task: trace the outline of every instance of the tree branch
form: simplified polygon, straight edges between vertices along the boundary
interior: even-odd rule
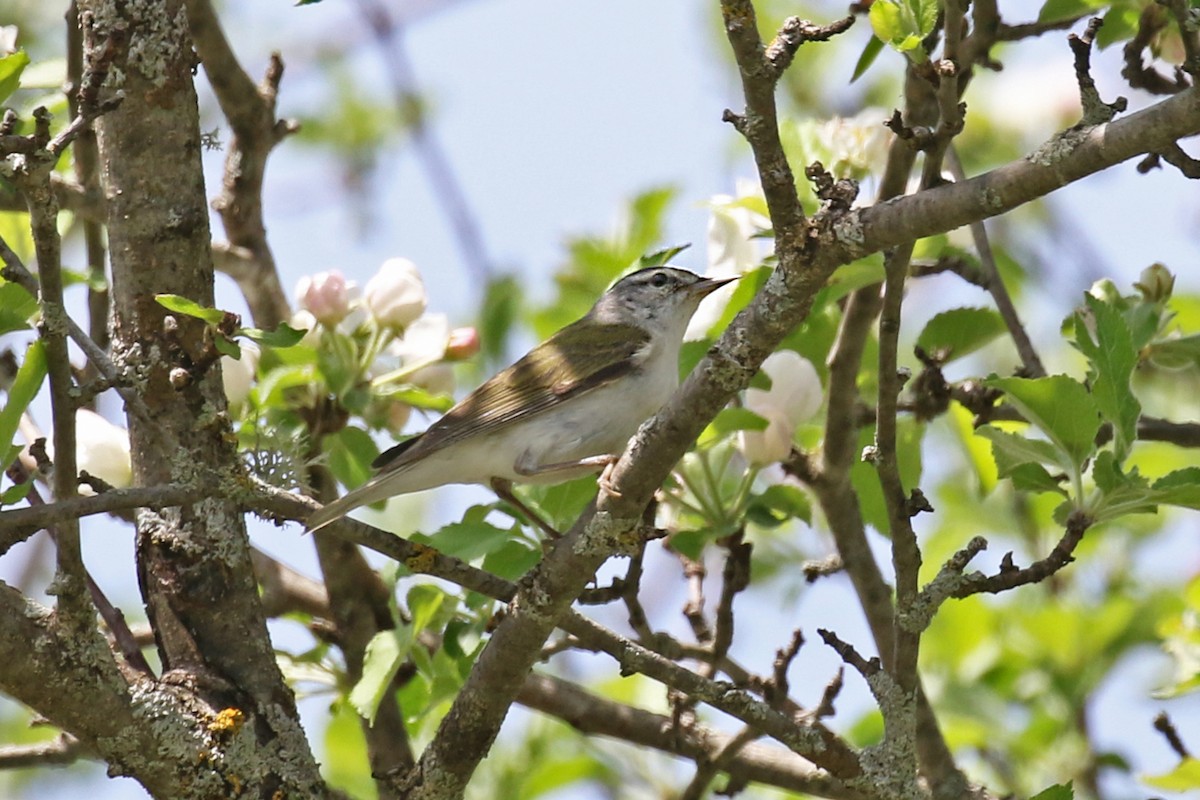
[[[260,86],[256,86],[238,62],[209,0],[186,0],[188,23],[193,40],[219,104],[233,131],[227,154],[221,194],[211,204],[221,217],[231,244],[251,252],[253,266],[238,282],[257,326],[271,330],[290,316],[290,304],[280,282],[273,255],[267,240],[262,205],[262,187],[268,156],[275,145],[299,128],[295,122],[276,119],[276,97],[284,66],[278,54],[272,54],[265,78]]]
[[[596,696],[567,681],[538,673],[531,673],[526,679],[517,697],[519,703],[564,720],[583,734],[609,736],[643,747],[649,747],[703,763],[715,760],[727,751],[733,738],[696,723],[685,730],[672,729],[669,717],[633,708]],[[852,789],[790,751],[765,745],[745,744],[723,760],[721,769],[733,778],[773,786],[795,792],[845,800],[867,800],[870,794]]]

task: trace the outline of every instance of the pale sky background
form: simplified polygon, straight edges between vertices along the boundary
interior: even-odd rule
[[[533,297],[549,296],[551,270],[563,260],[562,242],[570,234],[607,230],[627,197],[647,188],[670,183],[679,189],[665,241],[695,243],[678,263],[699,271],[704,270],[705,198],[733,189],[734,179],[751,175],[720,112],[739,105],[734,74],[710,29],[715,9],[694,0],[473,1],[460,3],[410,26],[406,40],[419,85],[433,103],[432,126],[465,191],[494,265],[517,274]],[[424,270],[432,310],[447,312],[456,323],[469,323],[479,297],[423,173],[403,144],[381,153],[374,218],[366,230],[341,190],[333,163],[310,148],[287,142],[271,157],[265,196],[270,239],[289,291],[301,275],[335,267],[362,284],[386,257],[407,256]],[[1199,289],[1196,190],[1170,170],[1137,177],[1131,162],[1062,192],[1054,202],[1087,209],[1075,222],[1098,262],[1092,274],[1052,288],[1030,327],[1050,334],[1073,301],[1099,274],[1110,274],[1126,287],[1141,268],[1157,259],[1180,273],[1181,288]],[[385,97],[379,54],[361,29],[354,2],[331,0],[303,8],[261,0],[248,4],[229,3],[223,19],[243,63],[257,80],[272,49],[281,49],[287,66],[278,108],[284,117],[317,106],[320,66],[307,55],[324,41],[362,41],[364,48],[349,67]],[[1099,742],[1135,752],[1139,767],[1154,773],[1171,767],[1174,759],[1148,726],[1158,703],[1147,704],[1146,691],[1164,678],[1165,660],[1150,652],[1127,667],[1098,697],[1095,714]],[[979,78],[990,100],[1019,115],[1061,96],[1059,78],[1071,86],[1070,56],[1062,39],[1049,36],[1029,64]],[[114,600],[139,616],[129,529],[96,520],[85,537],[87,562]],[[809,633],[824,624],[863,646],[869,637],[857,614],[829,620],[829,609],[850,607],[853,601],[844,580],[829,580],[802,592],[792,619]],[[28,798],[77,797],[85,774],[90,800],[145,797],[134,781],[104,779],[100,765],[64,771]],[[765,669],[785,637],[766,614],[741,616],[734,653],[752,668]],[[791,679],[802,700],[813,701],[837,666],[837,658],[810,641]],[[313,558],[295,531],[254,526],[257,544],[312,572]],[[1171,577],[1193,573],[1200,555],[1189,537],[1170,558],[1155,559],[1149,567]],[[1200,703],[1194,698],[1168,706],[1186,741],[1200,742]],[[471,494],[436,493],[426,529],[455,517]],[[1117,78],[1118,51],[1097,57],[1099,86],[1106,99],[1122,89]],[[680,608],[682,582],[665,580],[661,588],[647,588],[648,608]],[[838,719],[851,720],[867,701],[861,682],[849,675]],[[235,308],[241,305],[229,281],[221,280],[218,304]],[[307,719],[317,719],[329,700],[318,698],[303,703]],[[222,155],[208,156],[210,194],[214,193]],[[8,577],[23,558],[16,550],[0,566],[0,577]],[[555,795],[560,800],[598,797],[578,787]],[[856,54],[869,32],[862,23],[851,34]],[[1080,240],[1044,244],[1078,254]],[[928,313],[955,300],[928,296]],[[199,82],[211,120],[213,106],[202,78]],[[596,658],[597,669],[612,674],[611,662]],[[1054,126],[1045,120],[1038,136],[1051,135]],[[621,615],[602,617],[623,628]]]

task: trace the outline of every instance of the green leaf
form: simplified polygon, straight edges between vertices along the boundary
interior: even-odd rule
[[[387,693],[398,669],[408,657],[413,645],[413,627],[403,626],[394,630],[380,631],[369,642],[364,656],[362,676],[350,692],[349,701],[360,715],[372,725],[380,704]]]
[[[1181,760],[1179,764],[1172,770],[1160,775],[1143,777],[1142,782],[1159,789],[1176,792],[1183,792],[1200,788],[1200,760],[1193,757],[1188,757]]]
[[[1067,492],[1045,467],[1040,464],[1031,462],[1018,465],[1011,470],[1007,476],[1017,490],[1039,493],[1051,492],[1066,496]]]
[[[1046,789],[1031,798],[1031,800],[1073,800],[1074,796],[1072,782],[1065,784],[1057,784]]]
[[[992,452],[1000,477],[1009,477],[1017,467],[1027,463],[1049,464],[1068,470],[1072,465],[1064,460],[1063,455],[1054,445],[1047,441],[1029,438],[1001,430],[991,425],[983,425],[976,429],[976,434],[992,442]]]
[[[1083,464],[1095,450],[1095,439],[1101,424],[1099,413],[1095,401],[1082,384],[1063,374],[1035,379],[1017,378],[989,378],[984,385],[1003,390],[1009,402],[1032,424],[1039,428],[1066,455],[1073,470],[1081,470]]]
[[[736,315],[745,308],[766,282],[773,270],[768,267],[758,267],[743,274],[734,286],[733,291],[721,315],[713,326],[704,334],[708,335],[718,333],[726,328]],[[686,375],[690,370],[681,373],[681,377]]]
[[[926,57],[920,42],[931,32],[936,21],[937,11],[937,0],[877,0],[871,6],[869,17],[876,36],[900,52],[908,54],[915,61],[924,61]]]
[[[1051,22],[1067,20],[1080,16],[1104,5],[1098,0],[1048,0],[1042,6],[1038,15],[1038,22]]]
[[[4,448],[5,460],[0,467],[0,471],[6,470],[16,456],[10,445],[17,430],[22,415],[39,391],[47,373],[47,365],[42,340],[35,340],[28,347],[24,358],[10,387],[3,407],[0,411],[0,448]]]
[[[1085,299],[1091,322],[1094,323],[1095,339],[1083,314],[1076,314],[1075,326],[1076,346],[1088,359],[1091,366],[1090,381],[1093,399],[1104,418],[1112,424],[1114,432],[1114,448],[1118,464],[1125,462],[1136,436],[1137,423],[1141,412],[1140,403],[1133,394],[1130,383],[1137,363],[1137,354],[1127,322],[1119,310],[1091,295],[1087,295]]]
[[[514,275],[502,275],[493,278],[489,281],[485,290],[479,317],[479,329],[482,352],[488,362],[497,362],[504,360],[506,343],[520,312],[522,294],[520,286]]]
[[[419,633],[428,627],[442,607],[448,595],[434,584],[418,584],[410,589],[407,596],[407,606],[412,619],[410,625],[413,631]]]
[[[743,430],[762,431],[768,427],[768,421],[764,418],[747,408],[741,407],[730,407],[722,410],[706,428],[698,439],[697,446],[706,447],[731,434]]]
[[[465,561],[472,561],[493,551],[512,538],[512,532],[484,521],[492,506],[473,506],[464,515],[462,521],[448,524],[427,538],[428,544],[446,555],[455,557]]]
[[[256,388],[260,404],[264,406],[277,406],[281,407],[286,405],[286,394],[288,390],[303,386],[308,386],[318,381],[315,365],[310,364],[276,367],[262,376]]]
[[[675,256],[691,247],[691,243],[685,243],[681,245],[669,246],[641,256],[638,263],[639,268],[645,268],[661,266],[669,264]]]
[[[814,300],[814,308],[835,301],[860,288],[882,282],[885,276],[885,272],[882,255],[877,253],[838,267]]]
[[[213,339],[214,348],[223,355],[228,356],[237,360],[241,359],[242,353],[240,345],[235,341],[221,334],[216,334]]]
[[[542,554],[540,550],[519,541],[510,539],[484,557],[482,564],[484,570],[510,580],[516,580],[525,574],[539,562]]]
[[[1115,43],[1129,40],[1136,34],[1140,26],[1141,8],[1132,4],[1110,6],[1103,17],[1103,24],[1095,39],[1096,46],[1103,50]]]
[[[1155,482],[1152,487],[1155,492],[1156,499],[1162,503],[1196,509],[1200,509],[1200,467],[1187,467],[1167,474]]]
[[[280,324],[273,330],[267,331],[257,328],[241,328],[237,331],[237,335],[244,336],[260,344],[276,348],[286,348],[291,347],[299,343],[308,331],[293,328],[285,322]]]
[[[449,395],[432,393],[425,389],[414,385],[403,385],[389,390],[383,395],[390,399],[418,409],[430,410],[443,413],[449,410],[454,404],[453,398]]]
[[[11,282],[2,282],[0,286],[0,335],[19,330],[25,330],[31,327],[30,321],[39,308],[35,297],[18,284]]]
[[[374,797],[377,790],[366,756],[366,747],[361,720],[349,703],[337,701],[333,705],[323,736],[323,752],[321,775],[332,785],[349,797],[357,798]],[[420,681],[409,681],[410,686]]]
[[[10,486],[0,493],[0,507],[17,503],[23,500],[30,492],[34,485],[33,480],[27,480],[24,482]],[[20,452],[21,448],[15,446],[12,453],[6,458],[11,464],[11,459],[15,458],[15,454]]]
[[[360,428],[346,427],[334,434],[325,437],[324,443],[329,461],[329,466],[334,475],[344,486],[351,487],[362,486],[374,473],[370,465],[379,453],[378,447],[368,434]]]
[[[917,345],[943,363],[962,357],[981,348],[1005,332],[1006,327],[1002,318],[996,311],[984,308],[955,308],[935,315],[925,326],[918,338]]]
[[[1136,513],[1155,513],[1157,509],[1157,499],[1147,480],[1139,474],[1136,468],[1127,473],[1123,472],[1113,452],[1106,450],[1098,454],[1092,469],[1092,477],[1101,493],[1101,497],[1091,510],[1095,521],[1101,522]]]
[[[225,312],[219,309],[209,308],[185,297],[173,294],[157,294],[154,299],[166,309],[173,312],[202,320],[209,324],[218,325],[225,317]]]
[[[1200,333],[1151,343],[1147,349],[1147,356],[1154,365],[1164,369],[1175,370],[1180,370],[1200,367]]]
[[[596,476],[588,475],[573,480],[551,485],[534,485],[523,489],[527,503],[532,501],[535,509],[546,522],[557,529],[564,531],[571,526],[591,501],[595,498],[597,491]]]
[[[879,37],[871,37],[867,42],[859,58],[856,63],[850,83],[852,83],[858,80],[869,68],[877,58],[884,48],[884,43]]]
[[[0,59],[0,103],[4,102],[20,85],[20,76],[25,67],[31,62],[27,53],[22,49]]]
[[[747,515],[754,522],[768,528],[777,526],[793,519],[799,519],[811,524],[812,507],[808,497],[800,488],[785,484],[774,484],[766,489],[762,494],[752,497],[747,507]]]

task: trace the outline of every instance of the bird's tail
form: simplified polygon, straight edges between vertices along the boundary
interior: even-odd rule
[[[373,477],[366,483],[332,502],[325,505],[310,516],[306,522],[306,532],[313,532],[343,517],[356,508],[383,500],[397,493],[394,489],[388,486],[386,479],[395,477],[394,473],[385,473]]]

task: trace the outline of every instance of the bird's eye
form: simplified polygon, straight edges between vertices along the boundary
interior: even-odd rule
[[[651,285],[656,288],[661,288],[666,286],[669,282],[669,278],[664,272],[660,272],[653,275],[650,281]]]

